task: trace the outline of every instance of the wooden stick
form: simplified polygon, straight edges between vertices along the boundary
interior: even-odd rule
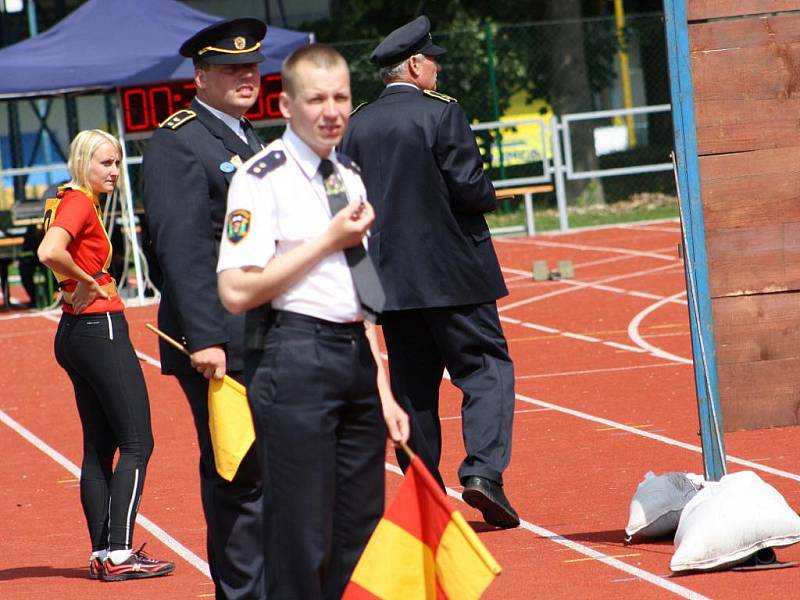
[[[403,450],[407,455],[409,458],[409,460],[413,460],[415,456],[415,454],[414,453],[406,443],[401,441],[399,444]]]
[[[147,323],[146,327],[187,356],[190,356],[190,352],[182,345],[172,338],[151,324]]]

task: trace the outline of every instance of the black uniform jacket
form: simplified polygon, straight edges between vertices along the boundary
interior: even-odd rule
[[[144,204],[152,247],[163,275],[162,294],[158,317],[159,327],[169,335],[185,344],[190,353],[216,344],[225,346],[228,372],[243,370],[244,315],[234,316],[222,307],[217,290],[216,268],[220,241],[225,219],[227,191],[236,165],[252,156],[253,152],[228,126],[193,100],[190,109],[197,114],[176,126],[182,119],[180,112],[157,130],[147,144],[143,161],[145,184]],[[162,341],[160,347],[162,370],[165,374],[189,374],[194,372],[186,356]]]
[[[377,100],[365,106],[352,116],[341,150],[360,165],[369,200],[375,208],[376,218],[369,243],[370,253],[377,267],[387,295],[386,310],[396,310],[477,304],[496,300],[507,292],[483,214],[496,208],[495,190],[483,170],[481,156],[465,115],[458,103],[429,96],[409,85],[388,86]]]

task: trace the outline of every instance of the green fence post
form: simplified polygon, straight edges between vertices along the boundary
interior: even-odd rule
[[[484,22],[484,30],[486,39],[487,57],[487,61],[492,99],[493,114],[496,121],[500,121],[499,96],[497,86],[496,68],[495,65],[493,35],[492,28],[489,22]],[[502,133],[498,128],[496,137],[499,156],[501,179],[506,179],[505,172],[504,157],[502,145]]]

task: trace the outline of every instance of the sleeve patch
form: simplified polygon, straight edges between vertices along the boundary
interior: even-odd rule
[[[248,235],[250,228],[251,212],[243,209],[237,209],[228,214],[226,221],[226,226],[225,230],[227,238],[231,243],[236,244],[243,240]]]
[[[254,162],[248,169],[248,173],[260,179],[264,177],[269,172],[277,168],[286,162],[286,156],[284,152],[280,150],[274,150]]]
[[[450,103],[451,102],[457,102],[457,99],[453,97],[447,95],[433,90],[423,90],[423,94],[430,97],[441,101]]]
[[[175,130],[182,126],[182,125],[196,117],[196,113],[191,110],[185,109],[176,112],[166,119],[160,126],[161,127]]]

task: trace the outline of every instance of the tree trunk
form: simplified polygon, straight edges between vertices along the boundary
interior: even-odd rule
[[[547,20],[553,22],[550,28],[550,49],[548,59],[550,74],[548,79],[550,83],[549,98],[555,114],[559,115],[592,110],[591,92],[587,70],[582,22],[581,0],[547,0],[545,15]],[[573,122],[570,138],[572,149],[573,171],[595,170],[597,166],[591,122]],[[600,180],[578,180],[567,182],[567,195],[570,203],[588,204],[604,202]]]

